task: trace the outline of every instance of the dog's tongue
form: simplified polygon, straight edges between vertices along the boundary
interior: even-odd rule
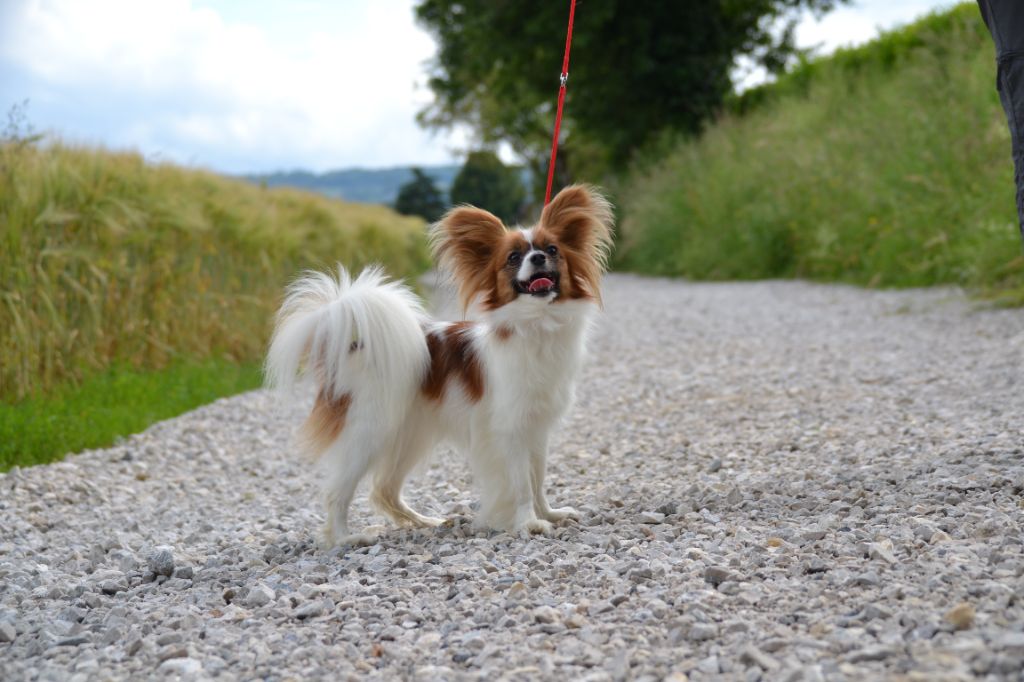
[[[534,292],[540,290],[545,290],[553,287],[553,282],[547,278],[541,277],[530,282],[528,292]]]

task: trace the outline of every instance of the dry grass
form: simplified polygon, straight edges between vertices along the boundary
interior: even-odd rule
[[[303,268],[328,266],[339,260],[350,267],[380,261],[394,276],[414,276],[428,265],[423,223],[378,206],[348,204],[299,191],[261,188],[205,172],[146,162],[137,154],[9,141],[0,145],[0,401],[14,402],[72,384],[116,365],[145,370],[160,369],[172,363],[223,360],[239,363],[258,361],[264,350],[272,318],[284,285]]]

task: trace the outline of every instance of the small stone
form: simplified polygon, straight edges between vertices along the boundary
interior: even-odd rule
[[[535,621],[539,623],[546,624],[555,623],[558,619],[558,613],[553,607],[544,605],[534,609],[533,614]]]
[[[717,656],[713,655],[701,660],[697,665],[696,669],[704,673],[718,675],[721,671],[719,660]]]
[[[261,583],[251,588],[245,597],[244,604],[251,608],[256,608],[264,606],[272,602],[276,599],[276,594],[274,590],[268,586]]]
[[[893,551],[892,543],[888,539],[877,543],[871,543],[869,546],[869,556],[873,559],[881,560],[891,564],[896,564],[897,560]]]
[[[143,645],[142,639],[136,636],[135,638],[130,641],[126,648],[126,652],[129,656],[133,656],[140,651]]]
[[[755,665],[766,671],[772,671],[777,670],[780,666],[779,662],[753,645],[747,645],[741,652],[739,658],[741,662],[750,665]]]
[[[295,610],[293,614],[295,618],[302,620],[319,616],[324,612],[323,604],[319,601],[312,601],[304,604]]]
[[[521,582],[517,581],[511,585],[506,593],[506,597],[510,599],[519,599],[525,596],[528,592],[526,586]]]
[[[717,472],[722,469],[723,464],[722,460],[719,458],[714,458],[708,467],[708,472],[713,473]]]
[[[151,572],[157,575],[161,575],[170,577],[174,572],[175,564],[173,548],[169,546],[163,545],[155,548],[148,558],[148,566]]]
[[[880,585],[880,579],[877,573],[871,572],[867,572],[853,577],[849,580],[849,583],[855,586],[866,586],[870,587]]]
[[[993,642],[993,647],[998,650],[1005,650],[1018,655],[1024,655],[1024,632],[1009,632],[995,638]]]
[[[957,605],[951,609],[944,615],[944,619],[953,626],[955,630],[967,630],[973,626],[975,618],[975,608],[970,604],[965,602]]]
[[[178,644],[182,642],[182,637],[180,633],[172,632],[161,635],[155,641],[158,646],[166,646],[172,644]]]
[[[733,487],[729,492],[726,497],[726,502],[730,505],[735,506],[739,504],[743,501],[743,497],[738,487]]]
[[[639,516],[639,522],[643,524],[660,524],[664,522],[665,514],[657,512],[641,512]]]
[[[857,663],[877,661],[881,661],[894,655],[896,651],[892,648],[887,646],[872,646],[861,649],[850,654],[845,658],[848,663]]]
[[[710,566],[704,570],[704,579],[708,582],[716,586],[724,582],[729,581],[739,582],[741,578],[728,568],[717,566]]]
[[[730,580],[720,583],[718,587],[719,592],[730,596],[738,594],[741,589],[741,585],[738,583]]]
[[[9,643],[14,641],[17,635],[16,629],[13,624],[6,622],[0,622],[0,643]]]
[[[188,652],[186,648],[178,645],[170,645],[161,650],[157,655],[157,659],[162,662],[175,658],[184,658],[188,656]]]
[[[714,639],[718,634],[718,629],[716,625],[708,623],[695,623],[690,629],[687,635],[688,639],[692,641],[704,641]]]
[[[110,579],[102,582],[99,587],[104,594],[113,595],[128,590],[128,586],[126,581],[122,579]]]
[[[160,670],[166,673],[182,676],[193,676],[199,673],[202,669],[202,664],[199,660],[187,657],[178,657],[165,660],[160,666]]]
[[[85,636],[79,635],[62,639],[57,642],[57,646],[78,646],[89,642],[89,638]]]

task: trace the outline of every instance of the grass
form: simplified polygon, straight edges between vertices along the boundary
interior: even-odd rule
[[[98,419],[83,406],[123,401],[141,414],[166,416],[200,403],[183,398],[194,390],[205,399],[257,385],[251,378],[241,382],[238,368],[250,368],[261,360],[284,285],[302,269],[332,267],[338,260],[351,268],[378,261],[395,277],[414,277],[429,265],[423,222],[378,206],[350,204],[299,191],[266,188],[196,170],[147,162],[137,154],[10,139],[0,144],[0,409],[4,409],[4,454],[24,452],[27,459],[3,459],[4,466],[44,461],[70,450],[98,446],[150,422],[111,415],[95,428],[63,423]],[[148,375],[183,395],[127,390]],[[52,438],[43,438],[40,429],[62,423]],[[195,367],[205,368],[206,384],[196,382]],[[118,376],[127,381],[123,398]]]
[[[835,56],[804,64],[778,82],[733,101],[731,111],[696,139],[676,140],[668,153],[635,166],[621,193],[624,217],[618,267],[653,274],[709,279],[797,277],[889,287],[957,284],[1011,304],[1024,304],[1024,257],[1016,218],[1009,134],[995,87],[994,48],[973,2],[927,18],[862,47],[838,52]]]
[[[153,371],[116,367],[87,378],[78,385],[68,385],[47,395],[27,399],[12,405],[0,404],[0,472],[15,465],[24,466],[49,462],[66,453],[110,445],[117,437],[141,431],[154,422],[174,416],[224,396],[255,388],[262,382],[259,363],[237,364],[231,362],[211,360],[200,364],[177,364]]]

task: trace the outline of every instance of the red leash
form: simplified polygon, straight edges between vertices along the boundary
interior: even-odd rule
[[[571,0],[565,51],[560,79],[560,83],[552,147],[546,189],[544,205],[546,206],[550,201],[559,139],[560,129],[566,91],[573,24],[576,0]]]

